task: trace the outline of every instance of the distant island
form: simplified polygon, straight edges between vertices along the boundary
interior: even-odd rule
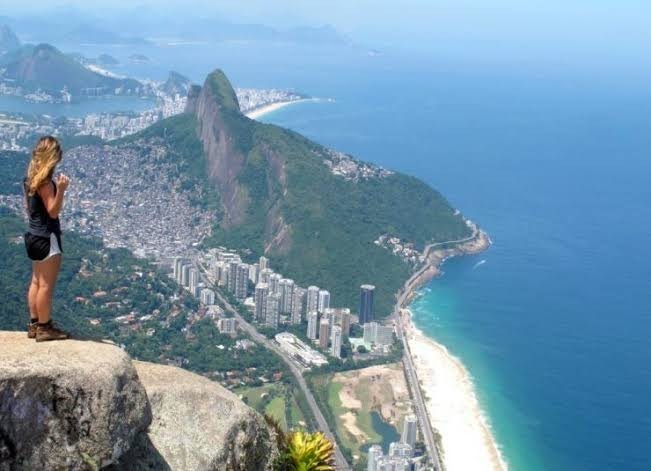
[[[129,56],[129,60],[133,63],[138,64],[146,64],[150,62],[150,59],[146,56],[142,54],[133,54]]]

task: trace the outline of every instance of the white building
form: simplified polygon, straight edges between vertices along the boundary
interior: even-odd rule
[[[255,285],[258,281],[258,266],[254,264],[253,264],[249,266],[249,281]]]
[[[330,307],[330,292],[326,290],[320,290],[319,292],[318,303],[318,312],[320,313],[324,313],[326,309]]]
[[[408,415],[404,418],[403,429],[401,437],[401,442],[408,445],[413,449],[415,445],[417,439],[417,435],[418,423],[416,415],[410,414],[412,415]]]
[[[270,279],[273,272],[271,269],[265,268],[266,269],[261,269],[259,273],[258,282],[269,284],[270,283]]]
[[[367,471],[377,471],[377,460],[383,456],[383,451],[380,445],[373,445],[368,449],[367,464]]]
[[[269,281],[269,285],[270,293],[280,293],[280,282],[282,278],[281,274],[274,273],[270,276]]]
[[[215,304],[215,293],[212,289],[206,288],[205,288],[201,290],[200,295],[200,301],[203,305],[207,306],[211,306]]]
[[[337,358],[341,358],[342,338],[342,331],[341,326],[335,325],[331,327],[331,355]]]
[[[375,322],[372,322],[364,324],[364,342],[368,344],[374,344],[377,346],[393,345],[393,328],[389,326],[383,326]]]
[[[199,283],[199,274],[197,269],[193,267],[189,268],[189,274],[188,285],[190,292],[194,295],[196,295],[196,291]]]
[[[278,293],[270,293],[267,297],[266,309],[265,320],[265,324],[270,327],[277,329],[279,324],[281,295]]]
[[[307,305],[306,310],[309,314],[309,312],[318,311],[319,292],[319,288],[315,286],[309,286],[307,290]]]
[[[260,271],[264,270],[268,268],[268,263],[269,261],[267,257],[262,256],[259,258],[259,262],[258,264]]]
[[[306,294],[306,290],[297,286],[294,291],[291,314],[291,324],[300,324],[302,321]]]
[[[275,339],[281,349],[304,366],[308,367],[312,365],[319,366],[327,364],[328,362],[325,356],[311,348],[291,333],[285,332],[275,334]]]
[[[315,311],[311,311],[307,313],[307,319],[308,323],[307,330],[307,337],[312,340],[315,340],[317,337],[317,333],[318,313]]]

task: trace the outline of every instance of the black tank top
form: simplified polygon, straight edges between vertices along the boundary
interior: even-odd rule
[[[29,232],[34,235],[38,236],[49,237],[53,233],[57,235],[61,235],[60,222],[58,218],[51,218],[40,195],[36,192],[31,197],[28,192],[27,179],[25,179],[23,183],[25,193],[27,202],[27,208],[29,219]],[[56,183],[53,181],[55,196],[57,192]]]

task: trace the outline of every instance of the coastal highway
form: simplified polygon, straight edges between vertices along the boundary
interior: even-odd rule
[[[335,446],[335,455],[336,469],[344,471],[350,470],[350,467],[340,450],[325,418],[320,410],[318,405],[303,376],[301,371],[287,354],[283,351],[273,342],[263,335],[258,332],[254,326],[247,322],[231,304],[221,294],[218,290],[215,290],[215,294],[225,309],[232,313],[238,322],[240,327],[255,341],[280,356],[288,366],[295,377],[298,384],[304,394],[319,428]],[[199,271],[206,284],[211,286],[215,284],[209,273],[203,265],[197,261],[196,264]]]
[[[443,469],[429,417],[409,348],[407,340],[404,334],[400,315],[400,311],[404,306],[413,290],[417,287],[420,276],[431,266],[428,260],[431,251],[438,247],[448,244],[469,242],[478,236],[478,232],[475,227],[472,235],[466,238],[454,241],[442,242],[428,245],[424,250],[425,262],[405,283],[403,287],[397,294],[397,301],[394,309],[393,316],[397,337],[403,344],[404,349],[403,362],[405,374],[411,391],[416,413],[425,445],[436,471],[442,471]]]

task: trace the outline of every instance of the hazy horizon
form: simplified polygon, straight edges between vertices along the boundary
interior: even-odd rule
[[[299,26],[314,26],[331,25],[354,42],[372,47],[392,47],[425,51],[444,49],[487,56],[521,58],[534,54],[549,58],[562,57],[575,60],[628,62],[649,66],[645,51],[651,46],[651,30],[647,27],[651,12],[651,6],[636,0],[621,2],[606,0],[597,4],[583,0],[571,2],[498,0],[489,4],[477,0],[443,1],[409,0],[398,5],[394,2],[363,0],[348,2],[338,0],[303,2],[251,0],[244,9],[241,3],[198,1],[187,2],[142,0],[135,5],[122,0],[114,1],[101,0],[90,5],[80,0],[53,2],[37,0],[28,4],[2,1],[2,16],[12,19],[46,15],[46,21],[62,23],[57,11],[69,16],[72,21],[85,18],[106,19],[109,27],[115,27],[115,19],[131,30],[135,25],[159,23],[163,27],[170,22],[214,19],[236,23],[264,24],[281,30]],[[144,19],[127,13],[143,8],[149,13]]]

